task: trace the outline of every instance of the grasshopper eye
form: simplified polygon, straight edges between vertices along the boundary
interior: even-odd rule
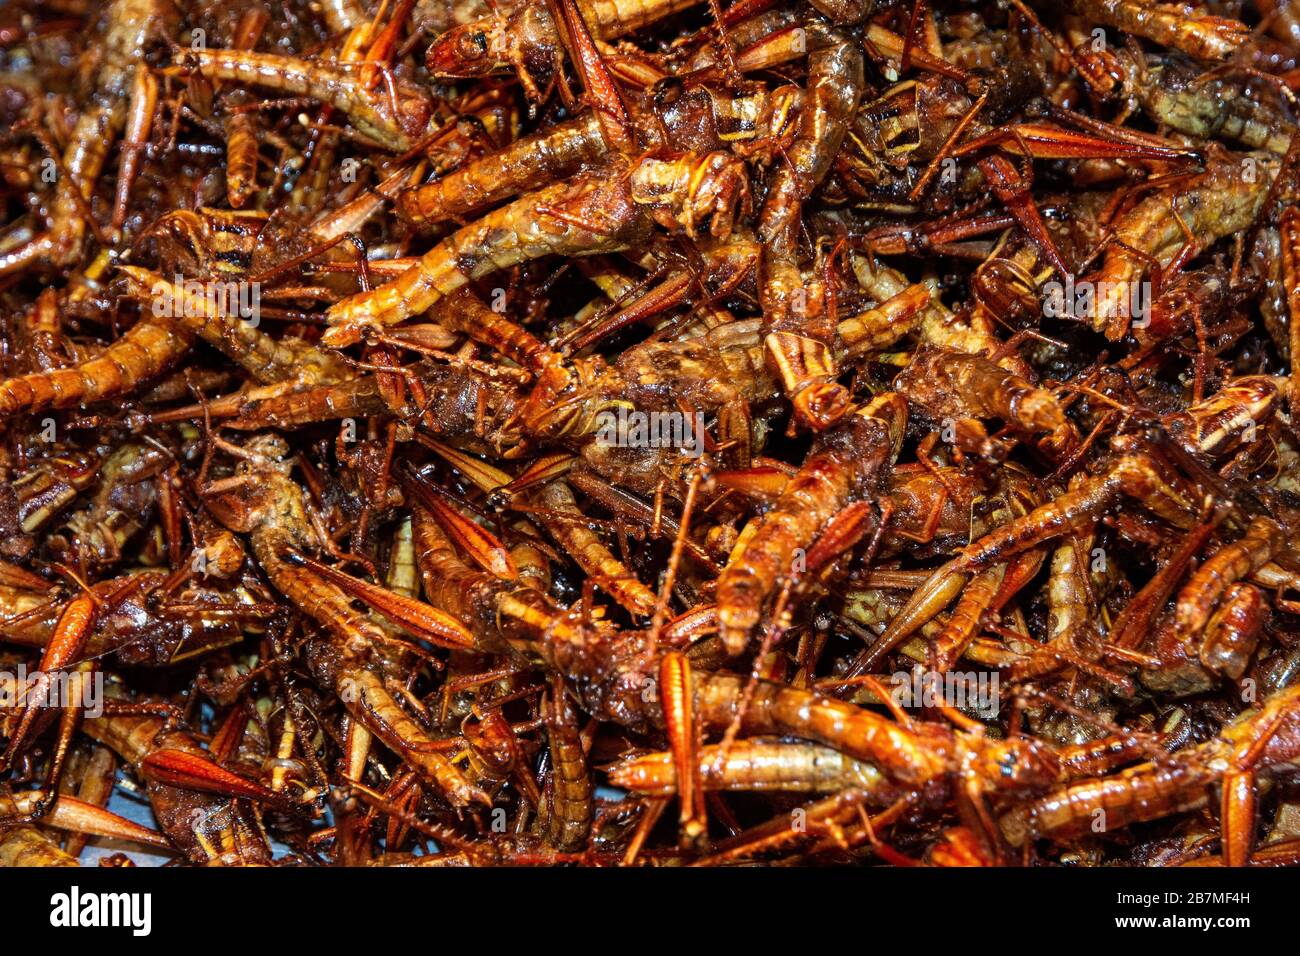
[[[1011,778],[1016,775],[1018,767],[1017,754],[1013,751],[1008,750],[1004,753],[999,761],[999,772],[1003,778]]]
[[[487,37],[481,30],[463,35],[459,44],[461,56],[468,60],[477,60],[486,56],[488,49]]]

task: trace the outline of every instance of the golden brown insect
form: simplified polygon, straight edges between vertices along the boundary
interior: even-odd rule
[[[1268,154],[1224,155],[1212,158],[1209,170],[1187,187],[1176,186],[1147,198],[1115,225],[1113,240],[1095,279],[1097,292],[1089,318],[1094,328],[1105,331],[1108,338],[1115,339],[1126,333],[1133,315],[1134,290],[1151,267],[1164,270],[1199,244],[1209,243],[1249,226],[1261,209],[1278,165]]]
[[[371,91],[366,85],[372,69],[362,64],[305,61],[278,55],[235,50],[193,50],[188,53],[196,68],[207,78],[253,84],[284,93],[310,97],[332,105],[348,116],[359,132],[385,147],[399,152],[407,150],[425,129],[430,115],[429,99],[417,86],[397,80],[389,80],[386,88],[394,93],[386,99],[382,88]]]
[[[1057,455],[1064,455],[1078,440],[1077,431],[1067,419],[1056,398],[1046,390],[1036,387],[981,356],[938,350],[924,349],[916,355],[895,384],[907,397],[911,406],[916,407],[937,424],[969,417],[1000,419],[1012,427],[1030,434],[1046,434],[1045,446]]]
[[[177,25],[178,13],[171,0],[117,0],[108,6],[105,29],[99,42],[102,52],[95,75],[96,103],[80,114],[62,157],[47,158],[55,175],[57,198],[51,211],[48,230],[0,254],[0,276],[44,264],[56,267],[71,266],[82,256],[82,244],[91,226],[86,217],[86,202],[104,166],[109,149],[127,121],[130,88],[148,44],[159,34],[171,34]],[[147,90],[140,98],[148,100]]]
[[[1224,59],[1233,53],[1248,35],[1248,28],[1241,22],[1222,17],[1189,15],[1177,9],[1166,9],[1143,0],[1074,0],[1071,5],[1081,16],[1168,45],[1198,58],[1208,60]]]
[[[848,412],[848,397],[834,381],[837,371],[829,350],[830,322],[811,318],[812,307],[797,266],[798,225],[802,204],[829,170],[833,158],[847,133],[849,121],[861,96],[863,61],[855,47],[835,32],[815,26],[808,31],[810,46],[808,79],[795,140],[785,154],[785,161],[775,165],[758,221],[757,234],[764,247],[760,273],[760,300],[764,315],[765,344],[798,416],[816,430],[828,427]]]
[[[896,457],[907,407],[899,395],[888,394],[855,411],[836,432],[825,435],[820,447],[788,484],[776,504],[736,552],[718,580],[720,634],[732,654],[739,654],[745,647],[766,603],[779,583],[793,571],[797,549],[811,547],[815,535],[845,506],[870,490],[882,470]]]
[[[330,344],[340,346],[356,340],[366,326],[390,326],[425,310],[468,283],[505,267],[546,255],[586,255],[623,249],[644,235],[648,223],[627,190],[625,171],[616,164],[612,169],[542,189],[456,232],[422,257],[419,264],[373,292],[358,294],[330,308],[331,328],[325,339]]]
[[[0,866],[12,867],[17,866],[24,867],[33,866],[74,867],[79,865],[76,859],[62,850],[55,841],[30,823],[12,823],[0,824]],[[20,808],[11,795],[4,794],[0,796],[0,815],[10,820],[20,819]]]
[[[487,798],[441,755],[422,746],[430,741],[426,733],[406,715],[384,686],[382,676],[370,668],[380,647],[392,641],[377,624],[353,611],[348,597],[329,577],[294,560],[298,553],[316,551],[319,546],[306,515],[301,491],[289,481],[282,468],[258,468],[207,488],[208,495],[227,494],[221,517],[241,530],[250,532],[254,553],[278,589],[301,603],[306,612],[326,626],[338,643],[339,657],[322,663],[339,696],[358,720],[391,745],[406,749],[414,765],[459,805]],[[431,614],[424,623],[424,634],[470,646],[472,639],[460,626]],[[401,614],[409,606],[413,615],[421,612],[417,603],[394,598],[396,609],[391,611],[408,627],[417,625],[416,618]],[[231,491],[261,485],[260,495],[243,502],[229,496]]]
[[[1295,689],[1273,695],[1260,709],[1242,715],[1211,740],[1157,762],[1136,766],[1115,776],[1069,785],[1007,815],[1001,822],[1003,832],[1014,846],[1040,836],[1085,832],[1097,820],[1107,829],[1204,805],[1209,799],[1209,784],[1223,780],[1223,860],[1228,865],[1247,865],[1254,844],[1255,812],[1254,778],[1258,773],[1287,768],[1294,760]]]
[[[79,405],[114,398],[134,390],[175,363],[189,350],[192,339],[181,327],[166,317],[151,317],[140,321],[96,357],[76,366],[12,378],[0,383],[0,410],[6,415]]]
[[[575,715],[571,706],[563,697],[564,691],[557,681],[554,700],[549,702],[548,733],[552,766],[552,781],[548,824],[548,840],[558,851],[575,850],[585,846],[593,812],[591,780]]]
[[[834,792],[853,787],[871,792],[883,803],[890,790],[877,768],[847,757],[835,750],[817,745],[749,740],[736,742],[728,749],[720,766],[718,760],[722,755],[718,746],[703,747],[699,752],[699,767],[704,786],[711,790]],[[669,753],[654,753],[626,758],[607,770],[612,784],[651,795],[671,795],[677,792],[675,768]]]
[[[206,791],[190,775],[212,770],[222,780],[220,769],[207,762],[196,740],[180,729],[169,729],[162,718],[146,716],[113,716],[86,722],[87,734],[114,750],[148,780],[148,795],[161,830],[195,863],[222,865],[268,864],[272,855],[264,831],[246,800],[236,800]],[[169,774],[164,771],[180,763],[179,754],[198,759],[184,771],[178,769]],[[258,792],[250,783],[242,796],[249,797]],[[157,770],[150,780],[150,761]]]
[[[544,4],[519,3],[449,29],[427,50],[426,63],[431,74],[449,77],[472,77],[513,69],[530,98],[541,99],[544,89],[555,81],[561,55],[561,38],[552,10]],[[582,0],[578,7],[581,17],[596,38],[613,40],[695,4],[698,0],[654,0],[633,4],[621,3],[614,0]]]

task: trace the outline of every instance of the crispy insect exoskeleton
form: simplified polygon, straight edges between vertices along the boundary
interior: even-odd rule
[[[548,700],[547,728],[552,771],[547,832],[548,841],[559,851],[579,850],[586,845],[593,814],[593,789],[581,735],[576,724],[576,715],[566,696],[562,681],[555,681],[552,688],[552,695]]]
[[[801,471],[791,480],[770,512],[762,519],[752,536],[733,556],[719,578],[718,595],[721,636],[732,654],[743,651],[766,603],[778,585],[795,571],[796,550],[810,547],[817,532],[848,502],[868,492],[898,454],[907,407],[900,395],[887,394],[856,410],[836,429],[825,434]]]
[[[9,415],[52,408],[63,408],[115,398],[129,393],[171,366],[189,351],[193,337],[171,318],[151,316],[139,321],[99,355],[76,366],[17,377],[0,382],[0,414]]]
[[[355,341],[367,326],[390,326],[421,312],[471,282],[506,267],[546,255],[587,255],[624,249],[645,235],[647,222],[630,196],[623,171],[616,165],[611,169],[547,187],[458,230],[423,256],[417,264],[392,281],[370,292],[358,294],[330,308],[331,327],[324,340],[337,347]]]

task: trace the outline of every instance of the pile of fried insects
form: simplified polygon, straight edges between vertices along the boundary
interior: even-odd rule
[[[102,865],[131,865],[127,847],[192,865],[1276,865],[1300,862],[1300,438],[1292,423],[1300,342],[1300,2],[1285,0],[1168,5],[1128,0],[161,0],[15,0],[0,16],[0,865],[74,866],[111,837]]]

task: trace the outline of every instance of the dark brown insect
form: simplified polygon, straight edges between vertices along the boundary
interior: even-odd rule
[[[201,0],[17,1],[0,19],[0,865],[76,865],[102,834],[197,865],[1018,864],[1293,861],[1291,773],[1300,761],[1300,443],[1293,424],[1300,322],[1300,143],[1295,134],[1296,4],[1179,6],[1136,0],[968,2],[509,0],[214,4]],[[117,770],[148,799],[153,827],[116,813]]]

